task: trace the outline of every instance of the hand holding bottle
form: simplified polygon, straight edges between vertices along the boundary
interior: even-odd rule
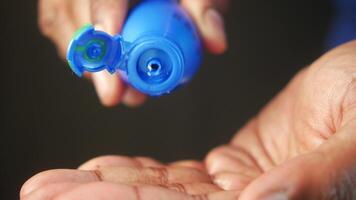
[[[94,24],[95,28],[106,32],[113,35],[120,31],[123,23],[125,19],[128,8],[128,0],[39,0],[39,24],[42,32],[54,42],[59,50],[59,54],[64,57],[69,43],[75,31],[80,27],[88,23]],[[208,50],[213,53],[221,53],[225,51],[226,47],[226,40],[222,18],[217,10],[226,7],[227,0],[216,1],[210,0],[182,0],[181,3],[195,21],[205,45]],[[135,106],[144,102],[145,96],[134,89],[125,85],[117,75],[111,75],[105,71],[86,76],[91,78],[93,82],[99,97],[102,103],[107,106],[112,106],[122,102],[127,105],[131,106]]]

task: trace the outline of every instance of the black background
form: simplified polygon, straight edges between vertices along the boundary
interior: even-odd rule
[[[281,89],[296,72],[322,54],[324,44],[332,13],[330,5],[324,0],[279,0],[263,1],[259,0],[231,1],[230,11],[226,17],[227,30],[229,38],[229,51],[221,56],[206,55],[203,65],[197,76],[190,84],[171,95],[151,100],[138,109],[132,109],[121,106],[113,108],[105,108],[100,105],[92,86],[88,81],[76,78],[66,64],[58,58],[55,48],[48,40],[41,36],[37,27],[37,2],[33,0],[1,1],[0,37],[1,97],[0,116],[0,199],[18,199],[18,193],[22,183],[37,172],[53,168],[74,168],[86,160],[99,155],[111,154],[151,156],[163,161],[171,161],[179,159],[202,159],[211,148],[228,141],[234,133]]]

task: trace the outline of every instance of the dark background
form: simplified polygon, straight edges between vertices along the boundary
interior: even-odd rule
[[[151,156],[163,161],[171,161],[179,159],[202,159],[211,148],[228,141],[234,133],[281,89],[296,72],[322,54],[332,13],[330,5],[324,0],[278,0],[264,1],[258,0],[238,1],[232,0],[230,13],[226,17],[227,30],[229,38],[229,51],[221,56],[206,56],[202,67],[197,76],[190,84],[171,95],[151,100],[138,109],[130,109],[123,106],[112,108],[105,108],[100,105],[92,86],[89,82],[75,77],[66,64],[59,59],[52,44],[40,35],[37,25],[37,0],[1,1],[0,36],[1,98],[0,115],[0,199],[17,199],[21,184],[35,173],[52,168],[75,168],[81,163],[95,156],[108,154],[137,155]]]

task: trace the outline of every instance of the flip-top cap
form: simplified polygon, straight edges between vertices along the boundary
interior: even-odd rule
[[[81,77],[85,71],[91,72],[95,72],[100,71],[105,69],[111,73],[115,72],[117,66],[121,60],[123,52],[122,45],[122,41],[120,36],[115,36],[113,37],[106,33],[101,31],[96,31],[91,25],[87,25],[77,31],[70,44],[68,49],[67,58],[69,64],[71,68],[75,74]]]
[[[69,46],[67,57],[68,62],[75,75],[82,76],[85,71],[92,72],[96,72],[106,70],[112,73],[119,72],[124,80],[143,93],[153,96],[157,96],[169,93],[177,87],[182,81],[184,73],[184,60],[180,49],[175,43],[167,38],[147,35],[143,36],[132,43],[125,42],[120,35],[113,36],[101,31],[97,31],[91,26],[86,26],[78,30]]]

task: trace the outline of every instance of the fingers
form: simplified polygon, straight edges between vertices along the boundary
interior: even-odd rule
[[[40,0],[38,6],[39,16],[38,21],[39,27],[42,33],[50,39],[56,44],[58,51],[61,57],[64,58],[66,54],[67,47],[70,41],[75,30],[75,26],[70,15],[69,9],[67,4],[67,0]]]
[[[121,29],[127,13],[128,5],[128,1],[126,0],[91,0],[90,11],[91,9],[91,19],[95,27],[108,33],[113,35],[118,33]]]
[[[178,161],[171,163],[170,162],[170,166],[181,167],[187,167],[197,169],[202,171],[206,171],[204,164],[201,162],[193,160],[184,160],[182,161]]]
[[[46,199],[50,199],[76,186],[90,182],[106,181],[110,182],[130,184],[130,185],[141,186],[146,184],[150,184],[193,195],[205,194],[213,192],[222,191],[219,187],[211,183],[205,182],[203,181],[208,181],[207,174],[205,177],[200,174],[196,174],[197,170],[188,170],[184,168],[171,167],[170,169],[164,170],[161,168],[142,168],[140,167],[159,166],[163,166],[159,162],[149,158],[143,157],[130,158],[122,156],[103,156],[91,160],[81,166],[80,169],[98,169],[94,171],[64,170],[54,170],[42,173],[38,175],[26,182],[21,191],[21,197],[27,200],[35,199],[37,200]],[[109,167],[104,166],[124,166],[139,167],[137,168],[131,168],[127,167],[123,168]],[[189,161],[178,164],[182,166],[194,162]]]
[[[49,184],[30,192],[31,193],[20,193],[20,199],[31,200],[49,200],[54,199],[54,197],[65,192],[70,190],[80,185],[79,183],[51,183],[53,184]]]
[[[70,12],[73,22],[75,25],[76,30],[87,24],[90,24],[91,22],[91,21],[90,0],[74,0],[76,1],[70,0],[66,0],[68,3],[68,8]]]
[[[220,54],[224,52],[227,48],[227,42],[223,19],[217,10],[217,4],[213,3],[218,1],[211,0],[182,0],[182,6],[188,11],[195,21],[197,25],[205,44],[209,51],[216,54]],[[226,5],[226,1],[220,1],[225,3]]]
[[[138,157],[134,158],[123,156],[115,156],[111,155],[113,156],[103,156],[92,159],[86,162],[79,167],[80,170],[94,170],[99,169],[104,167],[113,166],[120,167],[118,166],[133,167],[163,167],[163,164],[153,159],[145,157]]]
[[[166,186],[165,187],[169,189],[184,193],[192,195],[199,195],[211,193],[221,191],[221,189],[217,186],[211,183],[196,183],[184,184],[176,183],[174,184],[170,184]]]
[[[112,166],[120,166],[133,167],[137,167],[140,165],[132,159],[132,158],[124,156],[102,156],[90,160],[82,164],[78,169],[83,170],[95,170],[99,169],[103,167]]]
[[[126,91],[124,95],[122,100],[125,105],[131,107],[136,107],[144,103],[147,98],[147,96],[141,93],[135,89],[129,86]]]
[[[90,9],[90,18],[92,23],[96,29],[104,31],[112,35],[116,34],[120,31],[126,15],[127,11],[127,0],[89,0],[90,4],[89,11]],[[92,78],[96,91],[101,102],[105,106],[114,106],[120,103],[124,95],[126,89],[123,83],[117,75],[112,75],[105,71],[106,72],[101,72],[92,74]]]
[[[99,98],[100,102],[105,106],[109,107],[114,106],[122,102],[127,106],[131,107],[135,107],[140,105],[144,103],[147,98],[146,96],[130,86],[126,87],[125,83],[121,80],[118,74],[110,74],[106,71],[102,71],[91,74],[93,83]]]
[[[93,81],[100,100],[103,105],[108,106],[113,106],[118,104],[121,102],[130,107],[134,107],[140,105],[145,101],[146,97],[145,95],[141,93],[130,87],[126,88],[126,87],[117,75],[111,75],[106,72],[102,73],[93,74]],[[90,0],[90,4],[91,20],[94,25],[96,29],[104,31],[112,35],[117,34],[121,29],[125,19],[127,13],[128,5],[128,0]]]
[[[209,194],[197,195],[192,196],[181,192],[167,189],[162,187],[150,186],[130,186],[105,182],[94,182],[75,186],[71,189],[67,188],[61,193],[55,193],[51,192],[50,186],[45,187],[42,192],[43,196],[33,196],[38,191],[20,199],[31,200],[45,200],[49,199],[62,200],[62,199],[69,200],[73,199],[78,200],[104,199],[107,200],[113,199],[138,200],[168,200],[166,199],[175,200],[185,200],[183,199],[192,200],[198,199],[211,200],[237,200],[239,193],[237,192],[218,192]],[[45,198],[50,197],[52,198]]]
[[[79,28],[86,24],[91,23],[98,29],[113,35],[118,33],[121,29],[123,23],[127,12],[127,0],[77,0],[73,1],[69,0],[39,0],[39,26],[44,35],[50,38],[55,43],[62,58],[65,58],[68,45],[75,31]],[[129,106],[137,106],[143,103],[147,97],[131,88],[126,91],[125,85],[121,80],[118,75],[112,75],[105,71],[106,72],[100,72],[90,75],[101,103],[106,106],[112,106],[116,105],[122,101]]]
[[[246,172],[250,176],[255,177],[253,176],[257,176],[262,172],[252,155],[245,151],[240,147],[236,147],[231,145],[225,145],[219,147],[215,149],[209,153],[206,159],[207,168],[209,173],[213,174],[225,171],[226,172]]]
[[[154,159],[147,157],[136,157],[132,158],[139,164],[139,167],[153,167],[160,168],[165,166],[160,162]]]
[[[226,190],[243,190],[248,184],[262,173],[255,161],[253,157],[246,152],[242,148],[238,148],[231,145],[226,145],[217,148],[210,152],[207,157],[205,161],[208,173],[212,176],[214,183]]]
[[[93,73],[91,74],[93,83],[98,96],[101,103],[105,106],[114,106],[118,104],[120,102],[125,91],[125,85],[117,74],[110,74],[106,71],[101,71],[99,72]]]
[[[55,184],[50,184],[40,188],[26,195],[22,196],[21,195],[21,199],[30,200],[49,200],[67,193],[74,189],[86,184],[70,183],[57,183]],[[202,183],[194,183],[192,184],[173,184],[168,186],[167,189],[183,193],[190,195],[200,195],[217,192],[221,191],[221,189],[216,186],[212,184]],[[95,193],[94,196],[98,195],[102,195],[99,193]],[[93,184],[97,185],[98,182],[94,183]],[[119,183],[116,187],[120,187]],[[165,187],[159,186],[160,187],[164,188]],[[80,197],[79,195],[77,198]],[[138,186],[141,187],[143,186]]]
[[[177,183],[186,184],[195,182],[210,183],[210,177],[204,173],[194,169],[178,167],[158,168],[148,167],[150,168],[132,167],[104,167],[99,169],[91,171],[69,170],[52,170],[40,173],[33,177],[25,183],[21,190],[22,195],[28,194],[31,192],[48,184],[64,182],[75,183],[81,183],[105,181],[128,184],[145,184],[166,186]]]
[[[126,88],[125,84],[122,81],[117,75],[112,75],[105,71],[106,72],[101,72],[92,74],[92,79],[97,93],[101,102],[105,106],[114,106],[122,102],[126,105],[132,107],[140,105],[146,100],[146,96],[130,87]],[[92,0],[90,5],[91,19],[92,22],[96,28],[96,29],[101,30],[113,35],[118,33],[121,29],[125,19],[127,11],[127,0]]]
[[[27,181],[25,183],[22,187],[20,192],[20,196],[24,196],[46,185],[58,183],[82,183],[91,182],[96,180],[97,181],[98,180],[98,176],[94,173],[84,172],[85,171],[69,170],[62,169],[60,170],[51,170],[43,172],[40,173],[31,178]]]
[[[236,190],[241,191],[255,178],[253,178],[241,173],[221,172],[212,176],[214,183],[224,190]]]
[[[96,171],[100,173],[98,178],[107,181],[117,182],[122,183],[128,183],[135,184],[135,183],[159,185],[165,185],[177,183],[207,182],[208,184],[210,181],[210,177],[206,174],[200,171],[194,169],[188,168],[178,167],[156,168],[151,167],[147,168],[138,168],[116,167],[107,167]]]
[[[123,156],[109,155],[107,156],[101,156],[90,160],[82,164],[78,169],[83,170],[95,170],[104,167],[113,166],[120,167],[118,166],[133,167],[155,167],[157,168],[164,167],[163,163],[160,162],[154,159],[147,157],[131,157]],[[174,167],[178,167],[193,168],[198,170],[205,171],[205,167],[203,163],[198,161],[192,160],[184,160],[182,161],[177,161],[169,164],[169,166]]]

